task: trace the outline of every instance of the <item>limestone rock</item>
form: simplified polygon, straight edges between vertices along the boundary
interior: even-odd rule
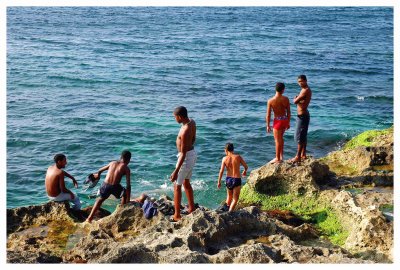
[[[327,165],[321,163],[313,158],[309,158],[301,163],[301,165],[293,165],[287,162],[284,162],[280,164],[267,164],[257,169],[252,171],[247,181],[248,185],[260,193],[271,195],[276,195],[285,193],[302,194],[311,194],[319,191],[319,185],[323,184],[329,179],[329,169]]]

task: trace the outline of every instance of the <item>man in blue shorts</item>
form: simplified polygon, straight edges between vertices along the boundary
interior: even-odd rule
[[[297,105],[297,110],[296,127],[294,136],[296,141],[298,145],[297,152],[296,156],[288,162],[295,163],[300,163],[302,159],[306,159],[306,152],[307,138],[308,128],[310,120],[310,115],[308,109],[309,104],[311,100],[312,94],[311,90],[307,83],[307,79],[305,75],[299,75],[297,81],[301,89],[299,95],[295,97],[293,102]]]

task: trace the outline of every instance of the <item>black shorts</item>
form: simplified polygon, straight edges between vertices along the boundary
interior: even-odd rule
[[[125,191],[125,187],[124,189],[120,184],[112,185],[103,182],[103,183],[100,189],[100,195],[102,199],[107,199],[111,194],[115,196],[118,200],[120,198],[124,195]]]
[[[310,115],[311,114],[307,113],[302,115],[297,115],[296,126],[295,137],[295,141],[299,144],[303,143],[307,143],[307,138],[308,128],[310,121]]]
[[[233,190],[235,187],[240,186],[241,186],[241,178],[227,177],[226,178],[226,186],[229,190]]]

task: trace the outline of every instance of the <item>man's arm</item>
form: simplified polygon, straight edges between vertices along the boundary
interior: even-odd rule
[[[126,179],[126,187],[127,197],[126,202],[130,202],[131,189],[130,176],[130,171],[129,167],[127,167],[126,174],[125,173]]]
[[[271,113],[271,109],[270,100],[268,100],[267,105],[266,121],[267,131],[267,133],[270,133],[271,131],[270,123]]]
[[[181,137],[180,148],[180,150],[179,148],[180,154],[178,159],[178,163],[175,169],[171,175],[169,179],[173,182],[177,179],[178,173],[185,159],[186,155],[187,144],[189,143],[189,131],[187,127],[183,130]]]
[[[65,193],[69,193],[71,196],[72,201],[75,197],[73,193],[69,190],[67,189],[65,185],[64,174],[65,173],[63,170],[62,172],[59,176],[59,185],[61,192]]]
[[[109,164],[103,167],[98,170],[98,173],[93,174],[96,180],[97,180],[99,179],[102,172],[108,170],[111,164],[111,161]]]
[[[65,171],[63,171],[65,176],[70,177],[68,178],[72,179],[73,183],[76,189],[77,187],[78,189],[78,184],[74,177]]]
[[[302,89],[299,94],[299,95],[295,97],[293,102],[295,103],[293,104],[298,104],[298,103],[306,98],[306,90]]]
[[[240,159],[240,162],[243,167],[244,167],[244,172],[243,170],[242,176],[246,176],[248,167],[246,163],[242,157],[240,156],[239,155]]]
[[[226,160],[225,156],[222,160],[221,167],[219,173],[219,175],[217,187],[220,188],[221,186],[221,181],[223,173],[225,169],[225,158]]]

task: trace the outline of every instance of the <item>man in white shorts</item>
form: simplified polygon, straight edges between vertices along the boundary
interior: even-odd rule
[[[75,187],[77,188],[78,184],[74,177],[67,173],[66,171],[62,170],[67,164],[67,160],[65,155],[61,154],[56,154],[54,158],[55,164],[49,167],[47,171],[45,181],[46,191],[50,200],[58,202],[63,201],[70,201],[74,206],[71,208],[74,210],[80,210],[81,204],[79,198],[73,192],[69,190],[65,187],[64,176],[71,178]]]
[[[184,186],[185,191],[189,206],[188,213],[195,211],[193,191],[190,181],[192,175],[192,171],[197,159],[197,155],[194,149],[194,146],[196,134],[196,122],[192,119],[188,118],[187,109],[181,105],[174,110],[174,116],[177,122],[182,125],[177,137],[176,142],[178,153],[178,159],[175,169],[171,175],[170,180],[175,183],[174,190],[174,203],[175,213],[171,220],[172,221],[177,221],[181,219],[180,209],[182,194],[181,186]]]

